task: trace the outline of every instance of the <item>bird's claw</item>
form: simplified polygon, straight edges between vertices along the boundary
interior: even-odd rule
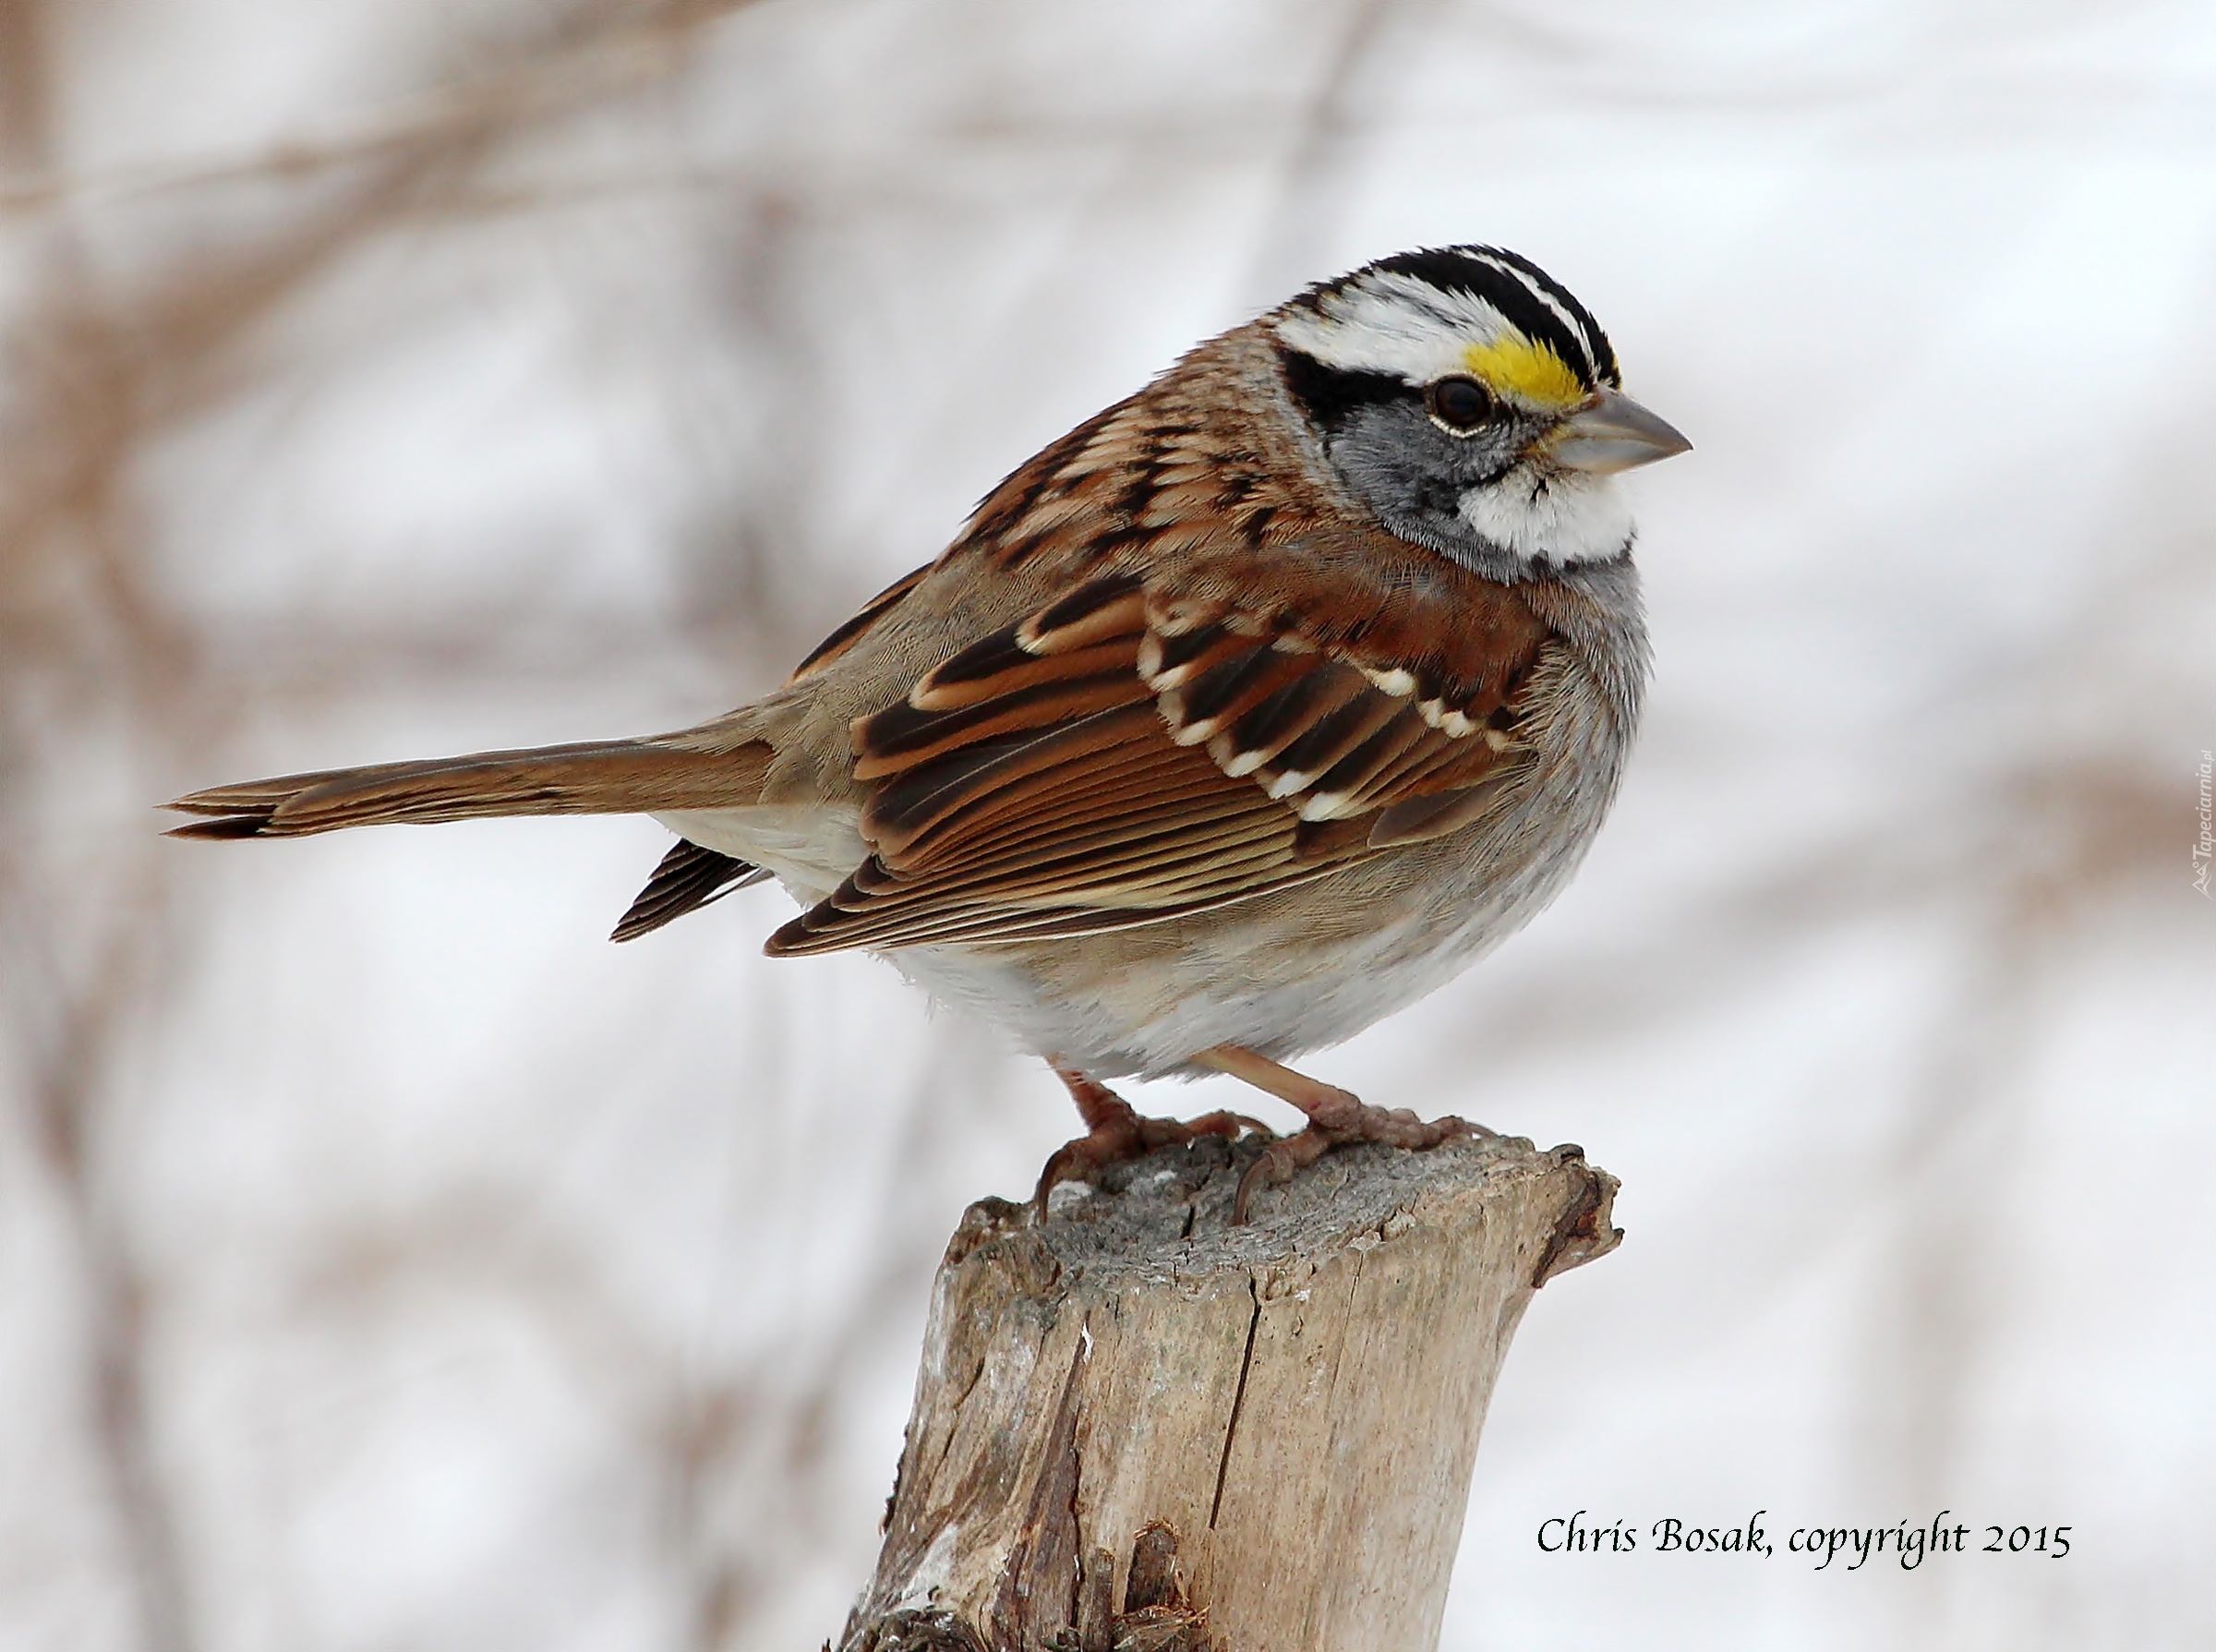
[[[1231,1222],[1239,1226],[1248,1222],[1252,1199],[1259,1190],[1284,1185],[1298,1171],[1337,1147],[1357,1142],[1372,1142],[1412,1151],[1425,1151],[1459,1137],[1491,1137],[1495,1132],[1453,1115],[1426,1122],[1409,1109],[1387,1109],[1367,1105],[1347,1091],[1333,1090],[1307,1108],[1310,1127],[1295,1135],[1273,1140],[1243,1175],[1234,1196]]]

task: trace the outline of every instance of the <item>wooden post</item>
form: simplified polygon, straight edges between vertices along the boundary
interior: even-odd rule
[[[1251,1225],[1229,1225],[1232,1191],[1259,1144],[1212,1140],[1162,1151],[1111,1176],[1108,1189],[1058,1188],[1047,1221],[996,1199],[970,1207],[937,1274],[914,1404],[877,1568],[838,1645],[846,1652],[1433,1652],[1484,1414],[1509,1338],[1535,1290],[1551,1275],[1613,1249],[1612,1178],[1584,1164],[1581,1151],[1491,1137],[1414,1153],[1365,1146],[1337,1152],[1258,1200]]]

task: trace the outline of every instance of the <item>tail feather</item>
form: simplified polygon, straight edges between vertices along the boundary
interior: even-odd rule
[[[723,895],[765,880],[772,874],[748,862],[680,838],[669,850],[608,938],[619,943],[634,939],[720,898]]]
[[[622,741],[575,744],[309,773],[198,790],[166,806],[211,817],[174,828],[169,836],[197,838],[301,836],[355,826],[396,823],[428,824],[491,816],[659,812],[744,806],[756,803],[772,753],[761,741],[711,753],[652,742]]]

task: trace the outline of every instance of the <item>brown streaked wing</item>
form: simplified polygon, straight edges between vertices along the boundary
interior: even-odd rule
[[[1325,874],[1384,847],[1453,831],[1483,812],[1522,750],[1518,725],[1542,639],[1447,678],[1426,662],[1364,658],[1355,645],[1319,646],[1277,618],[1219,605],[1155,604],[1129,575],[1095,581],[958,653],[921,679],[901,703],[855,723],[856,776],[873,784],[861,826],[873,854],[837,891],[772,937],[773,953],[1015,940],[1125,928],[1209,908]]]
[[[1343,820],[1385,812],[1417,798],[1476,789],[1518,751],[1524,695],[1544,645],[1545,633],[1534,632],[1522,648],[1500,651],[1480,672],[1446,682],[1428,662],[1365,657],[1355,645],[1322,650],[1299,631],[1282,631],[1265,642],[1252,616],[1234,610],[1197,616],[1188,606],[1179,611],[1177,635],[1150,638],[1139,663],[1160,697],[1162,713],[1179,743],[1203,743],[1224,774],[1248,778],[1307,821]],[[1376,841],[1406,841],[1438,833],[1413,829],[1419,816],[1403,811]]]

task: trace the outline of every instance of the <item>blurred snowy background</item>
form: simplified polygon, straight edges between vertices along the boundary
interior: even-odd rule
[[[2216,908],[2191,887],[2198,771],[2216,733],[2216,13],[2205,5],[1259,0],[1069,6],[710,0],[0,0],[0,1646],[84,1652],[804,1649],[836,1630],[875,1551],[933,1260],[965,1201],[1019,1191],[1074,1120],[1054,1079],[860,958],[770,965],[756,949],[788,906],[761,888],[625,948],[602,940],[666,842],[644,822],[500,823],[230,849],[160,841],[149,805],[189,787],[279,770],[676,727],[761,691],[861,597],[935,552],[976,497],[1030,451],[1211,333],[1313,279],[1412,244],[1493,239],[1538,258],[1603,318],[1636,393],[1694,437],[1696,452],[1636,479],[1660,671],[1629,790],[1580,881],[1524,937],[1435,999],[1312,1065],[1368,1095],[1584,1146],[1624,1181],[1621,1252],[1546,1291],[1524,1325],[1490,1418],[1444,1641],[1448,1648],[2184,1648],[2216,1645],[2216,1308],[2207,1262],[2216,1127]],[[1813,1572],[1781,1544],[1793,1526],[1927,1520],[2072,1526],[2074,1552]],[[1765,1509],[1776,1559],[1541,1555],[1547,1516],[1731,1524]],[[1205,1084],[1136,1098],[1190,1112],[1228,1099]]]

